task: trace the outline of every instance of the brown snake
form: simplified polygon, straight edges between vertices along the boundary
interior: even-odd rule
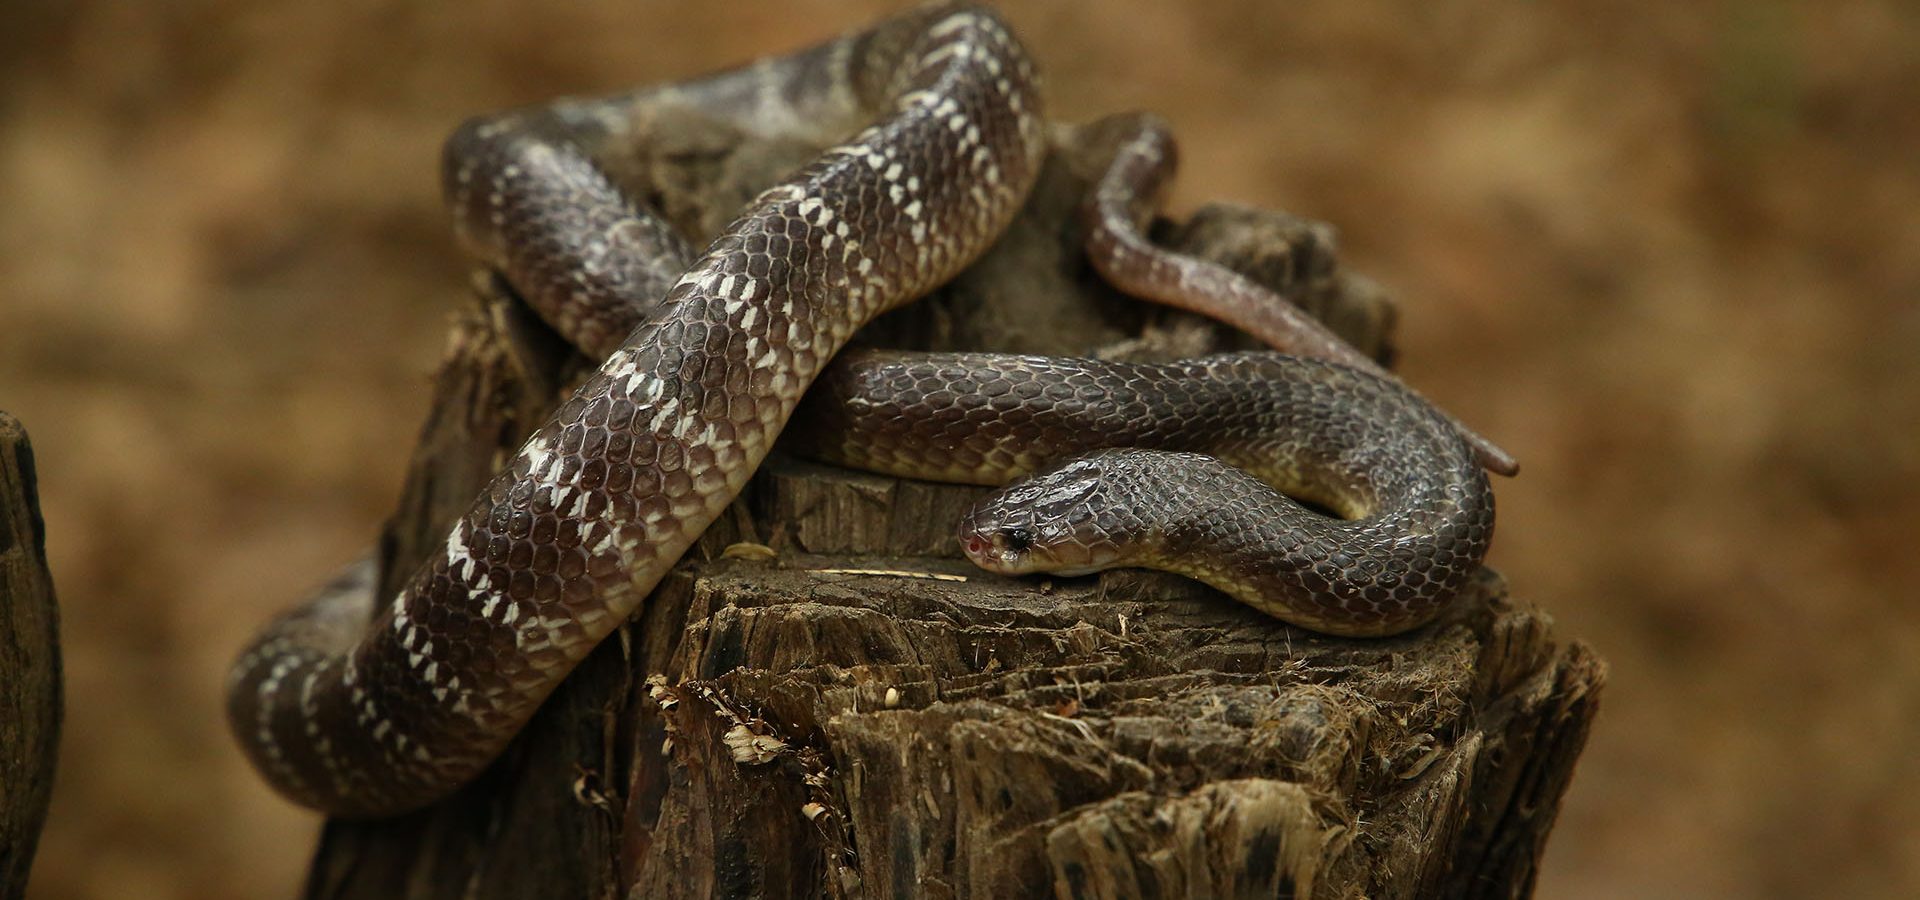
[[[251,760],[287,797],[341,816],[387,815],[431,803],[484,769],[579,660],[621,624],[751,477],[816,378],[863,323],[940,285],[984,251],[1011,219],[1037,175],[1045,142],[1032,64],[994,13],[966,6],[922,10],[810,50],[692,82],[599,100],[570,101],[470,122],[448,142],[448,193],[461,239],[565,335],[606,362],[529,439],[395,598],[375,608],[367,566],[266,628],[233,667],[228,715]],[[1152,565],[1192,574],[1286,620],[1340,634],[1387,634],[1429,621],[1479,562],[1491,537],[1492,497],[1474,452],[1498,470],[1511,464],[1302,316],[1269,310],[1240,321],[1273,343],[1368,370],[1265,353],[1154,366],[980,355],[848,354],[808,401],[806,445],[825,459],[912,476],[997,484],[1055,463],[1060,467],[982,504],[963,530],[963,548],[976,562],[1006,571]],[[696,259],[657,217],[633,204],[592,161],[621,147],[636,108],[688,105],[756,131],[828,139],[866,127],[757,199]],[[1286,305],[1221,268],[1155,250],[1137,234],[1146,201],[1171,168],[1170,143],[1145,119],[1090,206],[1097,264],[1122,288],[1167,301],[1206,304],[1196,291]],[[1318,516],[1228,463],[1346,518]],[[1223,460],[1160,451],[1202,450]]]

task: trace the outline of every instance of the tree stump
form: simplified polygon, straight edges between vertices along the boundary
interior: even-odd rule
[[[1180,577],[1128,570],[1087,578],[1011,579],[982,574],[959,559],[951,529],[981,489],[895,480],[775,456],[628,625],[583,663],[487,776],[434,808],[388,821],[328,823],[306,890],[311,897],[911,897],[1518,896],[1529,892],[1546,836],[1594,714],[1605,667],[1584,644],[1557,641],[1546,618],[1486,571],[1435,625],[1389,640],[1340,640],[1285,626]],[[1020,220],[986,257],[934,296],[874,323],[862,337],[883,346],[1166,358],[1217,349],[1242,340],[1218,325],[1115,295],[1084,264],[1075,207],[1113,147],[1107,126],[1056,127],[1050,161]],[[492,279],[480,277],[478,308],[459,316],[402,504],[382,542],[383,583],[389,591],[435,546],[482,485],[589,366]],[[1384,359],[1394,312],[1376,288],[1337,267],[1329,228],[1280,214],[1212,206],[1185,223],[1159,222],[1154,236],[1278,288]],[[601,162],[693,236],[711,235],[744,201],[818,149],[757,142],[692,113],[666,113],[647,123],[648,151]]]
[[[34,459],[26,431],[13,416],[0,411],[0,898],[22,897],[50,800],[62,711],[62,689],[56,600],[45,554],[45,532],[38,501]]]

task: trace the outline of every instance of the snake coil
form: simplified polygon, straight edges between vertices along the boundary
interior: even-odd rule
[[[448,142],[447,192],[460,238],[564,334],[605,363],[521,447],[398,594],[376,605],[366,564],[265,628],[232,668],[228,715],[251,761],[287,797],[341,816],[379,816],[421,807],[469,780],[490,762],[580,659],[621,623],[749,480],[811,385],[860,326],[944,282],[986,250],[1009,222],[1036,178],[1046,140],[1034,68],[1003,23],[987,9],[946,6],[920,10],[813,49],[699,80],[610,99],[573,101],[473,121]],[[897,474],[997,483],[1056,464],[1060,472],[1021,483],[974,515],[962,544],[976,562],[1008,571],[1149,563],[1196,575],[1289,620],[1344,634],[1381,634],[1429,620],[1487,548],[1493,505],[1472,447],[1448,419],[1381,374],[1267,353],[1149,367],[1008,357],[857,354],[837,363],[805,415],[821,456]],[[702,254],[691,253],[657,217],[635,205],[593,164],[594,150],[629,140],[634,109],[689,105],[755,132],[857,133],[754,201]],[[1150,121],[1094,213],[1115,281],[1221,283],[1218,269],[1156,252],[1137,237],[1133,193],[1172,165]],[[1203,450],[1353,518],[1335,522],[1218,463],[1139,450],[1095,452],[1090,433],[1156,450]],[[1136,491],[1165,485],[1187,492],[1144,518]],[[1306,350],[1367,366],[1307,323]],[[1225,502],[1242,512],[1236,519],[1205,515]],[[1125,532],[1144,527],[1155,537],[1135,545]]]

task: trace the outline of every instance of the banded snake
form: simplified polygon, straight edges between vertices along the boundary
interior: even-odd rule
[[[493,759],[570,669],[623,621],[747,482],[815,381],[795,437],[822,459],[904,476],[997,484],[1042,471],[982,504],[961,527],[961,547],[973,561],[1000,571],[1086,571],[1114,565],[1152,565],[1194,576],[1284,620],[1336,634],[1377,636],[1428,622],[1479,563],[1491,538],[1493,504],[1483,466],[1511,474],[1512,459],[1446,417],[1283,300],[1222,268],[1155,248],[1140,232],[1173,165],[1171,140],[1154,119],[1141,118],[1087,204],[1094,265],[1123,291],[1216,315],[1297,356],[1251,353],[1156,365],[986,355],[837,352],[872,317],[922,296],[980,256],[1011,219],[1037,175],[1046,143],[1036,73],[1020,45],[991,10],[953,5],[924,8],[812,49],[694,81],[607,98],[569,101],[469,121],[447,143],[447,194],[461,241],[564,335],[604,363],[520,449],[397,596],[377,604],[364,566],[266,627],[235,664],[229,681],[229,719],[252,762],[286,796],[340,816],[382,816],[426,805],[472,778]],[[687,105],[754,131],[796,133],[825,142],[853,133],[754,202],[700,254],[601,172],[593,153],[619,147],[635,108]],[[1312,513],[1274,488],[1340,515]]]

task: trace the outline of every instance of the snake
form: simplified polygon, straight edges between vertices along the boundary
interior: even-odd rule
[[[822,460],[911,477],[1008,486],[958,526],[961,552],[990,571],[1076,573],[1114,566],[1151,566],[1193,576],[1283,620],[1338,635],[1391,635],[1431,621],[1480,562],[1491,538],[1493,504],[1485,470],[1511,468],[1508,458],[1302,315],[1245,304],[1291,305],[1219,266],[1154,248],[1140,230],[1173,160],[1163,123],[1143,117],[1085,206],[1094,265],[1124,290],[1243,323],[1281,349],[1157,364],[1015,356],[842,349],[865,323],[940,286],[984,252],[1008,225],[1038,177],[1047,142],[1038,75],[1024,48],[991,8],[951,3],[923,7],[821,45],[702,78],[609,97],[568,100],[469,120],[447,142],[444,185],[458,240],[572,343],[602,363],[527,439],[392,598],[374,597],[374,565],[365,561],[262,629],[229,670],[227,717],[250,763],[286,798],[339,817],[385,817],[432,804],[480,774],[587,652],[620,626],[747,483],[792,418],[800,423],[785,441]],[[757,134],[806,135],[829,149],[755,198],[699,253],[596,163],[632,142],[637,110],[688,106]]]

